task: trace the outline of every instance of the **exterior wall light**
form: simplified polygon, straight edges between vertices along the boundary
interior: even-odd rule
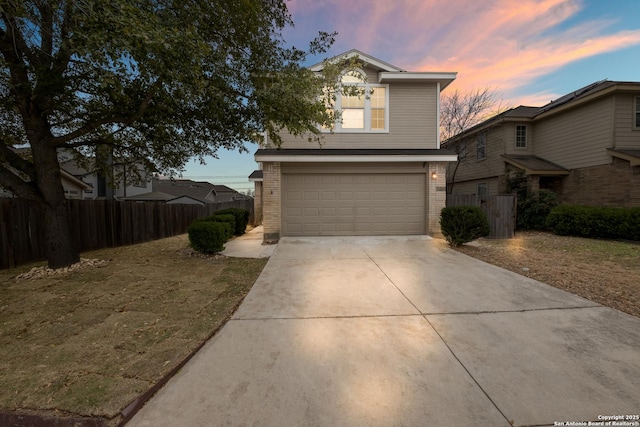
[[[438,179],[437,178],[437,174],[435,171],[431,173],[431,178],[434,180]]]

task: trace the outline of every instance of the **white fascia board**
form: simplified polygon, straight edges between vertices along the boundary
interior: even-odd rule
[[[330,162],[343,163],[349,162],[356,163],[371,163],[375,162],[379,163],[396,162],[453,162],[457,161],[457,154],[447,155],[363,155],[341,155],[337,156],[329,155],[284,155],[256,155],[255,160],[261,162],[319,163],[332,163]]]
[[[379,69],[391,72],[405,72],[400,68],[392,65],[381,60],[375,58],[355,49],[349,51],[326,60],[330,62],[339,60],[344,59],[349,59],[356,56],[361,59],[367,64],[369,64]],[[321,71],[324,67],[324,61],[309,67],[309,69],[316,72]]]
[[[379,83],[396,82],[407,82],[440,83],[440,91],[446,88],[449,84],[455,80],[457,76],[457,72],[379,72]]]
[[[252,182],[263,182],[264,178],[249,178],[249,181]]]

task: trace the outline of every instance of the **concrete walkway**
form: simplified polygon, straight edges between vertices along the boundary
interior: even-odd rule
[[[448,249],[444,243],[424,237],[396,238],[283,238],[247,298],[227,325],[132,419],[128,426],[394,426],[544,426],[562,422],[600,421],[605,416],[638,414],[640,410],[640,320],[527,278],[490,265]]]
[[[267,258],[273,255],[276,245],[263,245],[263,226],[258,226],[240,236],[234,238],[225,244],[225,250],[220,254],[231,257],[252,258]]]

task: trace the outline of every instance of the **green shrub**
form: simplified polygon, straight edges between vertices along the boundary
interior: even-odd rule
[[[458,246],[489,234],[490,230],[489,223],[485,214],[479,207],[471,206],[457,206],[453,207],[446,207],[442,209],[440,217],[441,230],[449,244],[453,247]]]
[[[190,224],[187,230],[190,243],[193,249],[205,253],[221,252],[224,248],[224,243],[228,240],[227,236],[229,232],[229,223],[197,220]]]
[[[594,238],[603,238],[633,240],[640,241],[640,208],[600,207],[565,205],[559,205],[552,210],[547,219],[547,226],[557,235],[570,235]]]
[[[248,210],[239,208],[228,208],[226,209],[220,210],[214,213],[214,215],[226,214],[230,214],[234,216],[235,220],[235,226],[234,235],[241,235],[245,232],[248,222],[250,213]]]
[[[518,202],[516,225],[517,229],[526,230],[544,230],[548,229],[547,224],[547,218],[552,209],[558,205],[557,196],[555,193],[549,190],[540,190],[531,194],[523,199],[519,197]]]
[[[203,221],[223,223],[228,224],[228,233],[227,240],[231,239],[234,235],[236,223],[235,216],[230,214],[220,214],[216,213],[208,217],[202,218],[198,220]]]

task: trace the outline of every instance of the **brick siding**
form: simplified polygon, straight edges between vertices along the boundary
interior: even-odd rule
[[[446,205],[446,185],[447,179],[446,175],[448,163],[442,162],[434,162],[429,164],[428,175],[427,196],[427,234],[432,236],[441,238],[443,237],[440,225],[440,212]],[[431,178],[434,171],[437,175],[436,179]]]
[[[263,213],[264,243],[274,243],[279,240],[281,231],[281,168],[279,162],[265,162],[263,165]]]
[[[560,180],[549,180],[541,179],[541,188],[549,189],[557,193],[561,202],[571,204],[597,206],[640,207],[640,166],[631,167],[629,162],[621,159],[613,158],[612,164],[572,170],[569,175]]]

